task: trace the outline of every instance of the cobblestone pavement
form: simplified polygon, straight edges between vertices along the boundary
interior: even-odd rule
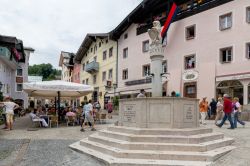
[[[71,150],[68,146],[73,143],[82,139],[93,133],[89,129],[85,132],[80,132],[80,126],[72,127],[61,126],[58,128],[36,128],[39,130],[30,131],[32,125],[30,120],[28,116],[17,119],[15,123],[14,130],[8,131],[0,130],[0,166],[72,166],[103,166],[104,164],[86,155],[81,154]],[[114,122],[116,118],[112,119],[113,120],[108,120],[108,124],[96,125],[97,130],[105,128]],[[0,126],[1,128],[4,126]]]
[[[79,126],[71,127],[60,126],[59,128],[38,129],[37,131],[27,131],[32,126],[29,117],[22,117],[15,122],[15,126],[13,131],[6,131],[0,130],[0,166],[63,166],[103,166],[106,165],[88,156],[71,150],[68,146],[69,145],[93,133],[89,130],[83,133],[79,131]],[[238,148],[216,161],[213,165],[216,166],[250,166],[250,123],[247,123],[245,128],[240,126],[235,130],[228,130],[226,125],[221,128],[214,127],[213,121],[207,121],[207,127],[211,127],[218,132],[223,132],[225,136],[234,138],[236,143],[232,144]],[[99,130],[107,127],[109,125],[98,125],[95,127]],[[113,123],[115,119],[108,122]]]

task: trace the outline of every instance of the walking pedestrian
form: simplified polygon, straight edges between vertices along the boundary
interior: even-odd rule
[[[85,131],[84,129],[85,123],[90,123],[91,125],[91,129],[92,127],[91,131],[96,131],[96,129],[94,127],[94,122],[93,113],[93,109],[92,100],[89,100],[89,102],[85,107],[84,112],[85,110],[85,117],[83,125],[82,123],[82,127],[81,131],[83,132]]]
[[[217,124],[218,120],[221,120],[222,119],[224,114],[223,109],[223,101],[221,97],[219,97],[218,100],[216,107],[216,113],[215,124]]]
[[[241,104],[239,102],[239,98],[235,97],[234,96],[233,102],[234,116],[234,127],[237,128],[237,124],[238,122],[244,127],[245,126],[245,122],[244,122],[240,120],[239,121],[239,117],[241,113]]]
[[[8,131],[13,129],[14,114],[14,110],[20,106],[16,104],[17,103],[12,102],[10,97],[7,97],[5,100],[5,102],[0,102],[0,105],[4,105],[6,110],[6,125],[7,125],[5,130],[7,130]]]
[[[233,123],[231,115],[233,108],[232,102],[227,94],[224,94],[223,97],[224,102],[223,105],[223,109],[225,114],[220,124],[216,124],[216,126],[221,127],[222,127],[226,120],[228,119],[230,123],[231,127],[227,129],[234,129],[234,123]]]
[[[215,99],[213,98],[209,105],[210,107],[211,119],[214,119],[216,115],[217,103]]]
[[[199,108],[201,116],[201,124],[206,125],[205,121],[206,115],[207,117],[208,106],[208,102],[206,101],[206,97],[204,97],[200,103],[199,106],[200,110]]]

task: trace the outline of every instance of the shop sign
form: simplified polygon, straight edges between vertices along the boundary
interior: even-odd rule
[[[250,74],[240,74],[238,75],[228,76],[222,77],[218,77],[217,76],[216,81],[224,81],[233,80],[237,80],[250,79]]]
[[[197,71],[191,70],[189,71],[187,71],[183,73],[182,79],[185,81],[193,81],[198,79],[198,75],[199,76]]]

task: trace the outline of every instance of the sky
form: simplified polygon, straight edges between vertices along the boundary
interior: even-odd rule
[[[76,53],[87,33],[105,33],[111,31],[143,0],[0,0],[0,35],[15,36],[19,39],[23,40],[24,46],[34,48],[35,52],[31,56],[29,65],[45,63],[51,63],[56,68],[58,68],[59,59],[61,51],[64,51]]]

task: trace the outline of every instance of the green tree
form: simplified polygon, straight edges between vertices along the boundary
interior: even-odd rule
[[[54,69],[52,65],[48,63],[49,64],[41,64],[37,65],[29,66],[28,73],[30,76],[42,76],[43,78],[43,80],[52,80],[56,79],[56,76],[60,76],[61,74],[61,70]]]

